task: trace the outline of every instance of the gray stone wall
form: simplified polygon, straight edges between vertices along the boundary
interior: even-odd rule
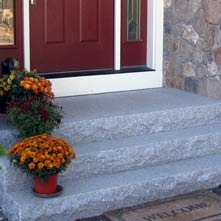
[[[221,98],[221,0],[164,0],[164,86],[169,87],[174,87],[199,94],[217,98]]]

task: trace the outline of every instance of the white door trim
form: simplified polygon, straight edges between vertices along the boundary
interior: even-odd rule
[[[29,4],[29,0],[23,0],[23,33],[24,31],[23,36],[24,54],[24,65],[25,69],[30,70],[31,67],[30,62],[30,15]]]
[[[102,93],[120,91],[143,89],[162,87],[163,76],[162,75],[163,49],[163,0],[148,0],[148,23],[147,48],[148,46],[147,55],[147,66],[155,70],[155,71],[131,73],[118,74],[102,75],[95,76],[73,77],[65,78],[51,79],[53,86],[53,90],[56,96],[65,96],[89,94]],[[115,23],[114,32],[114,69],[119,71],[120,67],[121,38],[121,7],[120,0],[115,0],[114,15],[115,13],[114,25]],[[26,69],[30,70],[30,28],[29,13],[29,0],[23,0],[24,10],[24,63]]]
[[[121,51],[121,1],[119,0],[115,0],[114,3],[115,4],[114,7],[114,69],[116,70],[120,70],[121,66],[121,55],[120,57]]]

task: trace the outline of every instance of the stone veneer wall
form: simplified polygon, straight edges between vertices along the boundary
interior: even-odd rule
[[[177,88],[203,95],[221,98],[221,0],[164,0],[164,86]]]

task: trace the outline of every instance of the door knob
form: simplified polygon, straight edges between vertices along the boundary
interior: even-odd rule
[[[31,0],[31,5],[36,5],[37,4],[37,0]]]

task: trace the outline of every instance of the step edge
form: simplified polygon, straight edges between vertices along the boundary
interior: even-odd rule
[[[171,174],[170,177],[171,180],[174,181],[174,185],[170,186],[172,185],[166,184],[170,187],[166,190],[169,192],[169,196],[171,196],[188,192],[197,190],[202,187],[209,188],[211,188],[217,186],[220,182],[220,178],[221,172],[218,173],[218,171],[221,171],[221,166],[219,163],[219,167],[215,166],[215,167],[206,168],[202,169],[201,173],[197,172],[196,170],[192,176],[192,177],[187,174],[185,176],[189,178],[189,182],[183,177],[179,174]],[[125,188],[124,192],[126,192],[127,192],[128,188],[127,187],[135,188],[135,190],[134,191],[139,193],[138,189],[143,188],[150,187],[150,181],[145,181],[142,183],[137,183],[129,185],[119,186],[115,188],[106,189],[106,193],[103,193],[103,195],[107,195],[112,191],[113,193],[116,189],[116,194],[120,191],[122,194],[122,188]],[[154,178],[152,181],[152,194],[151,196],[151,191],[145,191],[146,196],[142,199],[146,202],[152,200],[159,199],[159,195],[156,199],[156,195],[154,193],[154,189],[158,187],[158,192],[160,188],[161,185],[161,190],[165,190],[165,185],[162,181],[164,180],[162,179],[167,179],[168,181],[168,178],[163,178],[161,176],[160,181],[158,178],[158,184],[157,186]],[[187,184],[185,190],[181,188],[180,189],[172,193],[169,191],[180,185],[180,183],[184,185],[185,181]],[[74,195],[74,199],[70,201],[73,203],[74,207],[75,205],[73,202],[78,202],[78,200],[82,200],[83,195],[81,194],[76,194],[78,195]],[[101,213],[106,212],[107,212],[110,208],[104,208],[100,212],[100,214],[92,214],[91,212],[91,215],[101,215]],[[190,182],[191,178],[194,178],[195,177],[194,182],[198,184],[198,186],[197,187],[193,185]],[[99,193],[102,196],[102,194],[103,190],[99,190],[94,192],[97,197]],[[163,197],[168,197],[168,193],[167,192],[163,192],[164,194],[160,196]],[[87,201],[81,203],[81,208],[80,206],[81,209],[83,205],[86,206],[87,202]],[[126,198],[131,197],[131,195],[126,195],[126,193],[123,199],[128,199]],[[205,173],[207,177],[207,175],[210,174],[210,178],[209,176],[206,181],[205,177]],[[20,211],[23,211],[24,207],[20,205]],[[102,197],[97,201],[104,202]],[[52,211],[47,215],[51,215],[54,214],[54,211]],[[89,193],[85,193],[85,195],[90,196],[91,193],[87,192]],[[125,207],[129,206],[126,202]],[[78,218],[85,218],[83,217],[75,217]],[[214,173],[214,168],[216,168],[216,170]],[[66,198],[67,201],[71,199]],[[135,197],[136,197],[136,193],[135,196],[133,195],[132,193],[133,197]],[[71,196],[68,196],[68,198],[71,198]],[[111,209],[118,209],[116,208],[112,208]],[[179,179],[179,182],[176,180]],[[86,198],[88,197],[83,198],[86,200]],[[105,201],[108,202],[108,199]],[[121,204],[120,202],[120,206],[122,206]],[[71,208],[74,209],[75,207]],[[29,210],[29,207],[28,209],[25,210]],[[135,205],[134,202],[133,205]],[[44,213],[43,211],[42,214]]]
[[[158,113],[158,114],[168,112],[173,112],[182,111],[186,110],[187,111],[190,109],[199,109],[201,110],[203,108],[207,109],[207,108],[211,109],[212,108],[214,110],[213,108],[216,107],[221,109],[221,101],[220,103],[204,104],[199,105],[195,106],[188,106],[184,107],[172,108],[162,110],[158,110],[146,112],[131,113],[129,114],[116,115],[104,117],[102,117],[90,119],[75,120],[73,119],[74,122],[78,123],[87,122],[96,121],[100,119],[100,120],[104,120],[118,118],[122,118],[130,116],[133,117],[138,115],[142,115]],[[66,123],[66,119],[63,123],[67,124],[71,124],[73,123],[69,121],[73,118],[68,118],[67,121]]]

